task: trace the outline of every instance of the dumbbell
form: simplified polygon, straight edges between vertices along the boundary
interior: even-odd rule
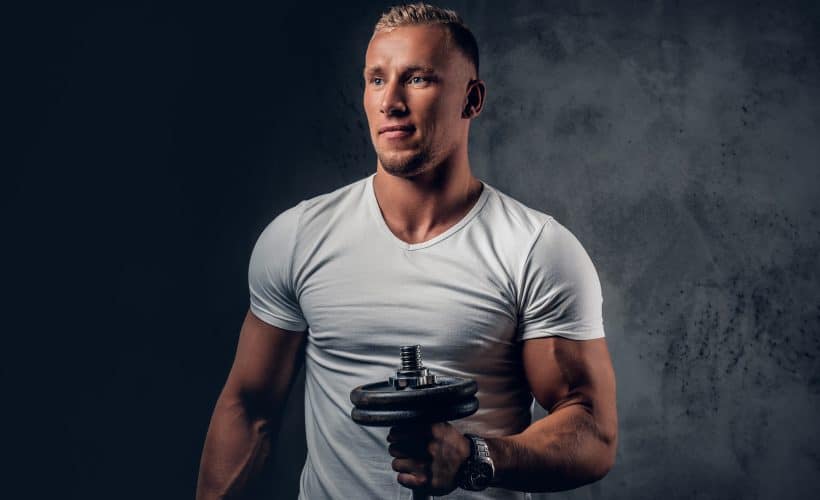
[[[392,426],[402,424],[432,423],[450,421],[470,416],[478,410],[479,403],[475,396],[478,384],[472,379],[435,375],[423,366],[421,355],[421,345],[400,346],[401,364],[395,375],[388,376],[388,380],[362,385],[353,389],[350,394],[350,399],[354,406],[351,412],[352,419],[358,424],[368,426]],[[427,495],[419,493],[413,490],[413,500],[428,499]]]

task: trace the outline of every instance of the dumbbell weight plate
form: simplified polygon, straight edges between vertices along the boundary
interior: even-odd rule
[[[408,388],[397,390],[387,381],[362,385],[352,390],[350,394],[350,399],[354,406],[360,409],[373,410],[423,410],[431,407],[465,401],[473,397],[477,391],[477,384],[475,380],[455,377],[437,376],[436,385],[419,388]]]
[[[391,426],[405,423],[434,422],[441,422],[455,420],[469,416],[475,413],[479,406],[478,400],[473,396],[468,399],[451,404],[444,404],[424,409],[385,410],[367,409],[356,407],[351,412],[352,419],[358,424],[368,426]]]

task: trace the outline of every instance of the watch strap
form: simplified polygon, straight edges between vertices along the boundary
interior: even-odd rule
[[[470,455],[460,469],[458,475],[458,485],[465,490],[478,491],[485,489],[493,479],[495,468],[489,452],[489,448],[485,440],[479,436],[469,433],[464,435],[469,439],[471,447]]]

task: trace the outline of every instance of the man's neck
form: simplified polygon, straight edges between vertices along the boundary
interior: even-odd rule
[[[373,182],[374,191],[385,222],[396,237],[410,244],[427,241],[446,231],[464,217],[476,203],[482,191],[482,183],[472,175],[468,161],[457,165],[440,165],[412,178],[404,178],[387,173],[379,162]]]

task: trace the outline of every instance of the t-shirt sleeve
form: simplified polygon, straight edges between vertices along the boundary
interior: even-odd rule
[[[253,314],[266,323],[286,330],[302,332],[308,327],[298,302],[293,279],[293,254],[299,218],[303,206],[299,204],[281,213],[262,231],[252,251],[248,271],[248,280],[250,296],[250,308]]]
[[[600,282],[595,268],[588,254],[574,235],[556,220],[549,218],[538,234],[523,265],[519,287],[519,308],[518,339],[523,340],[544,337],[557,336],[573,340],[584,340],[603,337],[602,305],[603,301]]]

